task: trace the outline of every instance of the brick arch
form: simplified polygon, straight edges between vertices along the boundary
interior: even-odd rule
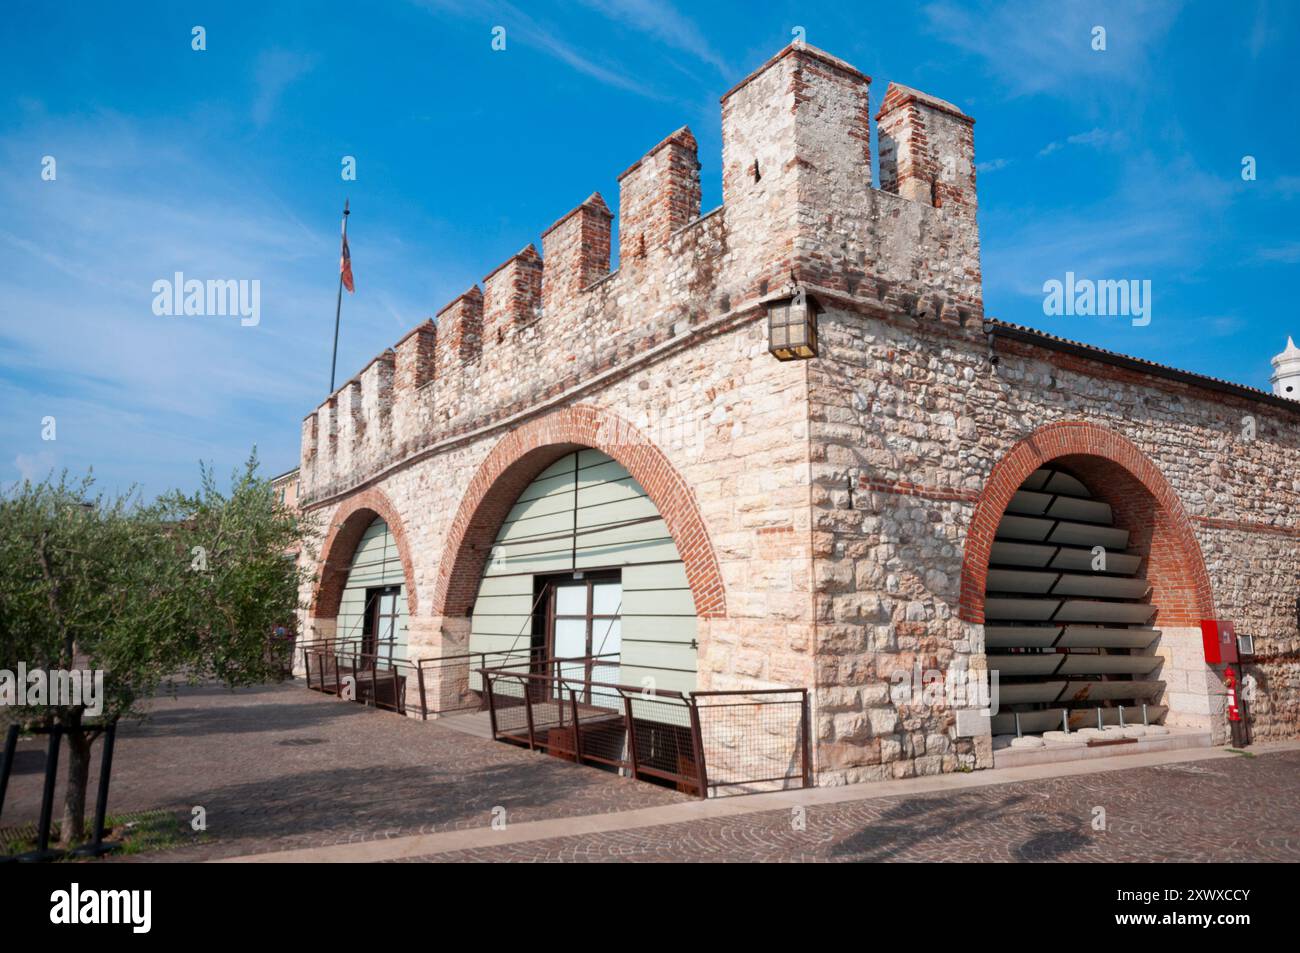
[[[313,591],[311,614],[313,618],[336,618],[354,554],[365,531],[376,518],[382,518],[387,524],[394,538],[403,570],[409,616],[416,616],[418,601],[407,533],[399,512],[386,495],[378,488],[370,488],[344,500],[332,515],[330,532],[322,550],[323,556],[320,573]]]
[[[725,618],[725,593],[717,560],[692,491],[661,451],[649,439],[628,422],[611,413],[589,405],[579,405],[544,415],[510,432],[492,449],[471,480],[448,532],[436,582],[432,613],[436,616],[467,616],[477,593],[487,556],[501,525],[520,493],[540,472],[565,455],[586,448],[599,450],[621,463],[646,492],[664,520],[681,556],[699,618]]]
[[[969,530],[963,560],[959,617],[966,621],[983,624],[985,592],[991,549],[998,524],[1014,493],[1033,471],[1050,462],[1082,480],[1097,497],[1111,504],[1118,525],[1130,530],[1132,545],[1144,553],[1147,578],[1152,587],[1152,601],[1158,608],[1155,625],[1196,626],[1200,619],[1214,618],[1213,595],[1200,547],[1182,504],[1158,467],[1130,440],[1104,427],[1087,422],[1067,421],[1044,426],[1012,447],[995,465],[978,500]]]

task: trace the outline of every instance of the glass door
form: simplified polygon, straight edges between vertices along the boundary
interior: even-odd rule
[[[586,657],[589,653],[588,642],[589,619],[588,608],[588,584],[583,581],[574,580],[554,583],[552,602],[552,641],[550,654],[552,658],[577,660],[559,663],[559,675],[565,678],[586,679]]]
[[[371,607],[363,623],[362,652],[372,666],[381,654],[391,662],[397,630],[399,614],[398,601],[401,587],[387,587],[367,590],[367,604]]]
[[[597,682],[619,684],[619,665],[621,653],[621,603],[622,599],[621,578],[606,579],[592,579],[591,586],[591,616],[590,620],[591,636],[591,679]]]
[[[568,577],[551,582],[549,655],[553,659],[570,660],[557,663],[561,677],[616,684],[619,679],[619,657],[621,650],[621,578],[618,572],[584,573],[582,578]]]

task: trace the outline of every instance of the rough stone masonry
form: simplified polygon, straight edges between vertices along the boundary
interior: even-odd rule
[[[1255,638],[1255,738],[1294,737],[1300,730],[1297,587],[1300,570],[1300,403],[1113,354],[985,318],[982,297],[972,119],[946,101],[891,82],[877,114],[880,184],[871,182],[869,77],[829,54],[797,44],[783,50],[722,97],[723,205],[701,215],[696,139],[685,127],[668,136],[620,175],[617,217],[596,193],[541,232],[541,249],[530,243],[373,360],[302,422],[301,503],[323,516],[318,560],[301,632],[332,638],[342,577],[365,524],[382,515],[397,538],[405,571],[412,659],[463,649],[488,546],[515,497],[542,468],[578,446],[596,447],[623,463],[659,507],[684,560],[699,619],[699,688],[793,685],[812,687],[815,772],[819,784],[938,773],[992,764],[989,729],[959,732],[954,709],[896,702],[890,681],[917,668],[984,667],[984,584],[994,530],[1016,487],[1045,462],[1062,461],[1097,483],[1143,553],[1160,640],[1169,724],[1203,728],[1224,741],[1222,668],[1204,664],[1198,621],[1229,618]],[[819,356],[781,363],[768,352],[766,306],[795,283],[818,304]],[[611,241],[617,240],[619,268],[610,272]]]

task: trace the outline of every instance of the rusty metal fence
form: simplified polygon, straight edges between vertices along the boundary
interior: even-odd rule
[[[417,715],[425,721],[431,715],[484,711],[486,702],[474,672],[483,668],[514,664],[535,665],[536,653],[530,649],[464,653],[424,659],[414,663],[385,656],[382,650],[363,651],[360,639],[340,640],[321,639],[303,643],[301,647],[306,687],[320,692],[342,696],[349,686],[354,702],[406,715]]]
[[[351,690],[352,701],[403,714],[407,713],[407,685],[412,681],[413,667],[399,660],[386,659],[377,654],[351,650],[346,645],[317,647],[304,646],[303,653],[306,683],[309,688],[342,697]]]
[[[548,659],[531,648],[493,652],[465,652],[411,662],[384,657],[381,651],[361,651],[360,640],[319,640],[301,645],[307,687],[343,697],[346,686],[355,702],[420,717],[487,711],[492,737],[575,762],[615,769],[633,778],[668,785],[699,797],[811,786],[809,699],[807,689],[779,688],[684,693],[619,684],[619,654]]]
[[[707,754],[708,782],[716,793],[744,793],[785,788],[797,780],[802,787],[811,787],[811,735],[807,689],[775,688],[731,691],[697,691],[690,695],[697,711],[703,748]]]
[[[808,697],[805,689],[693,692],[655,691],[559,673],[576,668],[574,660],[563,660],[543,673],[508,667],[481,670],[493,737],[568,760],[614,768],[639,780],[653,780],[697,796],[811,786]],[[608,662],[583,668],[582,675],[613,666]]]

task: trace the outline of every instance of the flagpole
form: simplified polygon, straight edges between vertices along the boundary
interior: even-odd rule
[[[340,263],[340,269],[336,308],[336,318],[334,332],[333,351],[329,394],[333,394],[335,389],[335,379],[337,356],[337,349],[340,319],[343,284],[343,271]],[[345,206],[343,212],[343,240],[346,241],[346,229],[347,217],[350,213],[348,199],[345,198]]]

